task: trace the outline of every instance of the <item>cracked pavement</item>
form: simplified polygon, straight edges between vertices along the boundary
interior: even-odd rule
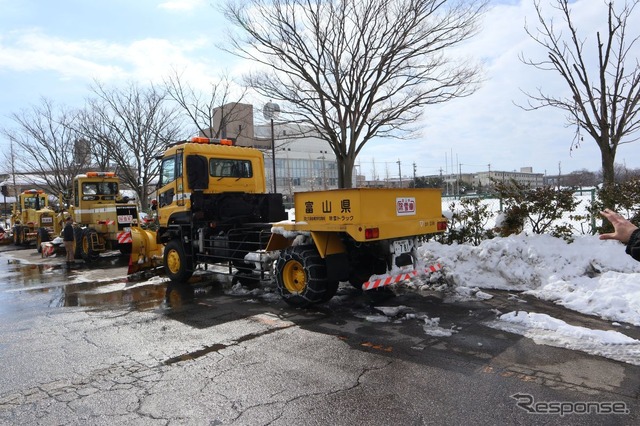
[[[196,292],[194,303],[172,309],[160,302],[139,306],[122,297],[94,306],[65,306],[63,288],[80,298],[81,284],[64,284],[65,272],[47,269],[15,283],[12,266],[0,265],[8,283],[0,287],[0,352],[3,362],[0,384],[0,425],[224,425],[268,425],[517,424],[640,424],[640,366],[564,349],[536,344],[530,339],[487,327],[484,322],[495,317],[493,309],[509,309],[510,295],[497,294],[493,300],[438,304],[410,291],[381,302],[388,306],[398,306],[418,317],[375,324],[365,318],[376,313],[371,301],[345,288],[327,305],[314,310],[294,310],[276,298],[226,294],[222,284],[211,283],[212,289]],[[620,401],[630,413],[622,415],[572,415],[558,416],[531,414],[516,406],[513,394],[530,394],[538,401]],[[457,332],[445,338],[425,335],[419,313],[440,318],[440,326]],[[571,320],[599,326],[598,320],[567,312]],[[163,283],[158,281],[156,291],[143,290],[149,299],[160,293]],[[539,309],[562,309],[540,303]],[[98,286],[94,282],[89,288],[93,295]]]

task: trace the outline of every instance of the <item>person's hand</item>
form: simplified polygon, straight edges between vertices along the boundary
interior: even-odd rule
[[[629,240],[631,235],[638,227],[619,214],[609,209],[600,212],[601,215],[611,222],[614,228],[614,232],[612,233],[601,234],[599,238],[603,240],[614,239],[626,244]]]

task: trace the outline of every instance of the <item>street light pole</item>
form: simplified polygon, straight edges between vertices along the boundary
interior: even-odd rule
[[[272,117],[270,121],[271,127],[271,138],[272,156],[273,178],[273,190],[274,194],[277,193],[276,184],[276,171],[275,150],[274,125],[274,121]]]
[[[323,189],[326,190],[327,190],[326,171],[325,161],[326,157],[324,153],[323,154],[323,155],[316,158],[322,160],[322,179]]]
[[[280,112],[280,108],[279,105],[272,102],[268,102],[263,109],[263,115],[265,119],[270,120],[271,134],[272,165],[273,167],[273,192],[277,194],[276,183],[276,171],[275,148],[274,123],[274,119],[277,118]]]

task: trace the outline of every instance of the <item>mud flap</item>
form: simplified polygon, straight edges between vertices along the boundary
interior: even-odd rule
[[[349,262],[346,253],[339,253],[337,254],[327,255],[325,259],[327,272],[327,277],[328,281],[348,281],[349,277]]]

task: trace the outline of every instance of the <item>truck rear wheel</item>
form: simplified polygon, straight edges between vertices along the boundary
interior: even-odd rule
[[[334,296],[338,287],[338,281],[327,281],[326,265],[314,246],[310,245],[290,247],[282,251],[276,263],[276,285],[279,293],[288,304],[297,307],[304,307],[314,304],[326,302]]]
[[[83,229],[79,227],[74,227],[74,241],[75,247],[74,256],[77,260],[78,259],[82,258],[82,243]]]
[[[80,246],[80,254],[83,260],[87,262],[93,261],[99,257],[99,253],[94,250],[92,245],[92,241],[98,239],[97,232],[95,229],[88,228],[83,231],[81,235]]]
[[[193,271],[188,262],[183,244],[179,240],[175,239],[166,244],[164,251],[163,263],[166,275],[171,281],[178,282],[185,282],[192,276]]]

